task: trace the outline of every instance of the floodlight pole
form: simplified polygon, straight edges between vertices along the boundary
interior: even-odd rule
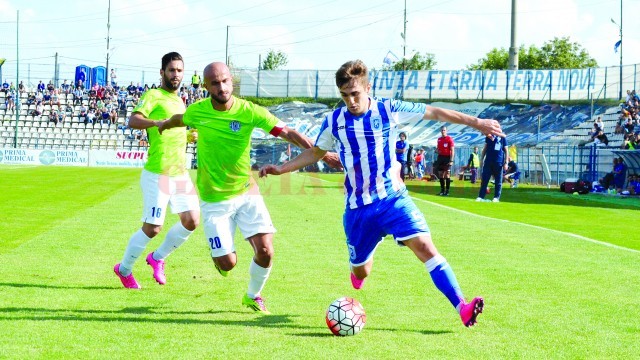
[[[227,24],[226,31],[226,37],[225,54],[225,63],[228,67],[229,64],[228,55],[229,34],[230,25],[229,27]]]
[[[109,82],[109,65],[110,45],[110,8],[111,0],[109,0],[108,3],[108,12],[107,33],[107,42],[106,63],[106,75],[105,73],[106,81],[105,86],[110,83]]]
[[[511,39],[509,51],[509,60],[508,69],[514,71],[518,70],[519,62],[518,55],[518,51],[516,43],[516,31],[517,25],[516,18],[517,0],[512,0],[511,23]]]
[[[403,71],[401,79],[402,80],[401,89],[401,99],[404,99],[404,80],[406,69],[406,49],[407,27],[407,23],[406,8],[407,8],[406,4],[406,0],[404,2],[404,10],[403,31],[402,35],[403,41],[403,48],[402,69]]]
[[[622,40],[623,34],[622,19],[623,15],[622,6],[622,0],[620,0],[620,19],[619,30],[620,44],[619,48],[620,54],[620,63],[619,80],[620,84],[619,95],[620,100],[622,99],[623,93],[623,88],[622,90],[623,85],[622,80],[623,82],[623,73],[622,75],[623,69],[623,47]]]
[[[17,10],[16,21],[16,88],[16,98],[14,104],[15,123],[14,140],[14,148],[17,148],[18,142],[17,144],[18,138],[18,124],[19,116],[21,105],[19,94],[20,93],[19,88],[19,27],[19,10]]]

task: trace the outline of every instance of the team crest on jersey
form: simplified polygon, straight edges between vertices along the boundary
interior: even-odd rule
[[[239,121],[234,120],[232,121],[231,121],[229,125],[230,129],[234,132],[238,132],[239,131],[241,126]]]
[[[373,117],[371,118],[372,124],[375,129],[379,129],[380,128],[381,120],[382,120],[381,117],[377,116],[378,117]]]

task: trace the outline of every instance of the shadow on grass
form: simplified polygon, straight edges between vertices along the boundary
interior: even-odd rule
[[[316,326],[306,326],[293,323],[293,319],[299,316],[286,314],[282,315],[263,315],[251,312],[220,310],[196,311],[168,311],[156,310],[152,307],[134,307],[117,310],[76,310],[18,307],[0,308],[0,321],[4,320],[13,321],[19,320],[36,321],[76,321],[99,322],[121,322],[168,324],[201,324],[235,326],[246,326],[301,329],[315,330],[314,332],[304,333],[295,333],[290,335],[302,337],[329,337],[334,336],[329,331],[317,332],[320,327]],[[418,333],[426,335],[437,335],[451,333],[453,331],[423,330],[403,330],[391,328],[368,327],[367,332],[378,331]],[[245,320],[201,319],[188,318],[180,316],[197,315],[203,316],[210,315],[221,315],[230,314],[249,316],[252,318]],[[126,315],[138,315],[133,317]],[[177,316],[172,318],[167,316]]]
[[[561,192],[557,189],[548,189],[541,187],[520,187],[513,189],[508,186],[503,186],[500,202],[527,204],[541,204],[571,206],[575,206],[591,208],[607,208],[635,210],[640,209],[640,202],[638,197],[625,198],[617,196],[608,196],[600,194],[589,194],[577,196]],[[472,187],[467,184],[463,187],[452,186],[448,197],[442,197],[437,195],[441,188],[433,183],[408,182],[406,186],[412,195],[437,202],[438,199],[445,199],[449,198],[474,200],[478,197],[479,185]],[[493,199],[493,184],[491,184],[492,193],[486,196],[487,199]]]
[[[453,333],[453,331],[433,330],[404,330],[388,328],[365,327],[363,331],[370,332],[383,331],[387,332],[402,333],[419,333],[425,335],[440,335]],[[299,333],[291,334],[289,335],[300,337],[315,337],[319,338],[330,337],[335,337],[328,329],[326,332]]]
[[[220,310],[214,310],[198,312],[192,311],[183,312],[173,311],[156,311],[151,307],[126,308],[119,310],[79,310],[32,308],[9,307],[0,309],[0,313],[8,316],[0,316],[0,320],[60,321],[117,322],[173,324],[198,324],[246,326],[297,328],[305,328],[304,326],[294,325],[292,319],[298,315],[263,315],[252,312],[247,312]],[[214,315],[231,313],[242,315],[251,316],[250,320],[211,320],[180,317],[182,315]],[[132,318],[126,315],[139,315]],[[174,318],[168,317],[168,315],[178,316]],[[17,315],[21,313],[26,313],[29,315]],[[318,327],[305,327],[310,329]],[[9,314],[17,314],[12,316]]]
[[[64,286],[60,285],[40,284],[13,283],[0,283],[0,287],[4,287],[27,288],[37,288],[60,289],[75,289],[98,290],[109,290],[121,288],[122,287],[114,286],[110,287],[106,286]]]

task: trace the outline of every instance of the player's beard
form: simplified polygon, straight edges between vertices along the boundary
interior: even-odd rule
[[[220,104],[226,104],[231,98],[231,94],[230,92],[225,94],[225,93],[220,92],[217,94],[211,93],[211,96],[214,101]]]
[[[165,75],[163,75],[163,83],[166,88],[172,91],[177,91],[179,88],[181,84],[181,79],[175,78],[177,81],[178,82],[174,84],[171,78],[170,78]]]

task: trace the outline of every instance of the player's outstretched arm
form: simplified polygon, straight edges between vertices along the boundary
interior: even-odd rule
[[[158,121],[152,120],[147,118],[146,116],[139,112],[135,112],[130,116],[128,125],[130,128],[137,129],[141,129],[139,130],[150,128],[158,125]]]
[[[503,133],[499,122],[492,119],[480,119],[457,111],[441,108],[431,106],[427,106],[423,119],[428,120],[435,120],[445,122],[460,124],[472,127],[480,131],[485,135],[492,134],[496,136],[506,137],[507,136]]]
[[[172,117],[166,120],[158,122],[157,124],[160,135],[165,130],[177,127],[184,127],[185,125],[183,122],[183,114],[174,114]]]
[[[295,130],[285,126],[282,130],[278,135],[281,138],[298,147],[302,149],[308,149],[313,147],[313,142],[305,135],[300,133]],[[336,153],[332,152],[328,152],[320,159],[323,161],[330,167],[335,169],[342,170],[342,165],[340,161],[339,157]]]
[[[315,163],[321,159],[326,155],[326,151],[314,146],[305,150],[299,155],[290,161],[282,165],[278,166],[270,164],[264,166],[259,169],[259,177],[265,177],[268,175],[279,175],[297,170],[304,167]]]

